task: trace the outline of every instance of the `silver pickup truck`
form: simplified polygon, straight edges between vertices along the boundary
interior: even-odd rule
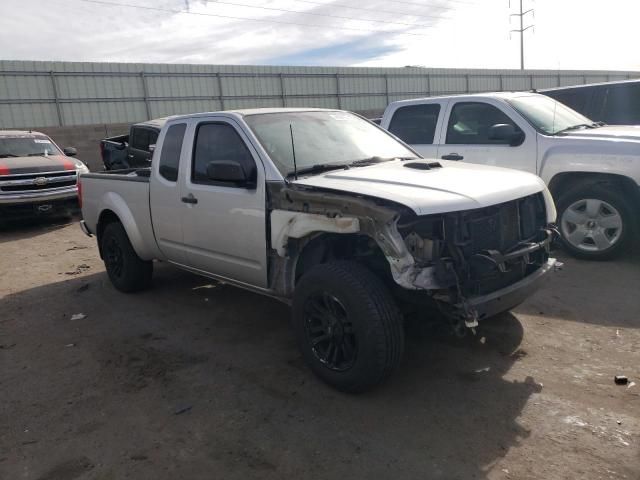
[[[404,344],[403,316],[411,314],[446,319],[460,332],[476,326],[480,320],[518,305],[536,288],[556,263],[548,254],[556,208],[541,178],[514,170],[425,159],[376,125],[350,112],[314,109],[263,109],[209,113],[170,117],[161,129],[150,169],[85,174],[81,176],[82,230],[97,237],[100,253],[114,287],[126,293],[150,286],[154,260],[165,261],[192,272],[270,296],[291,304],[294,332],[305,360],[319,377],[338,389],[351,392],[366,390],[383,380],[400,362]]]

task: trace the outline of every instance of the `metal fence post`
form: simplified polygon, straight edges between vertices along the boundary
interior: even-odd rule
[[[431,77],[428,73],[426,76],[427,88],[427,93],[426,91],[427,96],[431,96]]]
[[[530,74],[529,76],[530,90],[532,90],[534,89],[534,85],[533,74]]]
[[[340,82],[340,78],[339,73],[335,73],[336,87],[336,92],[338,107],[340,110],[342,107],[341,95]]]
[[[386,104],[389,105],[390,101],[389,93],[388,74],[384,73],[385,90]]]
[[[282,73],[279,74],[281,95],[282,107],[286,107],[286,100],[285,83],[284,78]]]
[[[218,99],[220,103],[220,108],[221,110],[225,110],[224,98],[223,93],[222,81],[221,76],[219,72],[217,72],[216,75],[218,86],[219,93],[218,98]]]
[[[54,72],[51,71],[49,72],[52,85],[52,89],[57,113],[58,121],[60,126],[64,126],[63,116],[62,114],[57,85]]]
[[[557,86],[560,87],[561,85],[561,75],[559,72],[557,75]]]
[[[143,96],[146,110],[147,118],[147,119],[151,119],[151,109],[150,109],[148,89],[146,77],[144,72],[143,70],[140,74],[143,90]]]
[[[465,91],[466,93],[470,93],[470,89],[469,76],[467,73],[465,76]]]
[[[498,77],[499,81],[499,91],[504,91],[503,79],[503,75],[501,73]]]

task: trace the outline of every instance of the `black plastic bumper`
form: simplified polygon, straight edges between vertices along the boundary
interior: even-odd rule
[[[476,311],[478,319],[486,318],[511,309],[515,307],[521,303],[539,288],[548,273],[553,270],[557,262],[555,258],[549,258],[540,268],[521,280],[513,284],[489,294],[467,298],[466,301],[467,306]]]

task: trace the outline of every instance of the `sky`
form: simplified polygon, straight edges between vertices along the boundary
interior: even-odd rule
[[[520,68],[519,34],[509,32],[519,27],[519,17],[509,17],[520,7],[517,0],[475,0],[54,0],[0,0],[0,59],[169,63],[402,67],[408,65],[442,68]],[[534,8],[525,18],[525,26],[535,25],[525,33],[525,68],[543,69],[640,70],[640,30],[636,27],[640,12],[640,0],[522,0],[525,10]]]

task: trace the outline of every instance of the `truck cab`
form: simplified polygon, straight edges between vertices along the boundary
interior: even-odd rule
[[[607,126],[589,119],[551,98],[531,92],[501,92],[404,100],[392,103],[385,110],[381,125],[427,158],[457,161],[515,169],[539,175],[548,185],[558,206],[560,231],[564,245],[570,253],[581,258],[594,259],[611,258],[623,252],[638,236],[640,199],[640,128]]]

